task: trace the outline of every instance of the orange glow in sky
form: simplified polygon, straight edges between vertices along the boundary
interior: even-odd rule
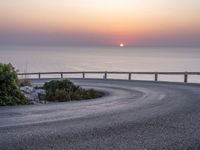
[[[81,34],[85,34],[89,33],[98,36],[105,37],[110,40],[110,44],[119,43],[119,41],[125,41],[130,44],[139,41],[150,38],[148,37],[171,36],[177,31],[177,35],[182,34],[182,32],[187,32],[187,34],[196,34],[193,36],[199,36],[200,32],[200,1],[198,0],[58,0],[4,0],[0,2],[0,31],[27,32],[47,33],[65,35],[69,33]]]

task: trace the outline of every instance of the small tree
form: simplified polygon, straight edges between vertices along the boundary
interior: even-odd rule
[[[4,64],[0,63],[0,106],[11,105],[27,104],[28,102],[24,95],[21,92],[18,85],[17,84],[18,79],[17,76],[15,69],[11,64]]]

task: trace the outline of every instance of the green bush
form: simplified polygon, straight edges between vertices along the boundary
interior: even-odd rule
[[[20,105],[27,104],[28,102],[24,95],[21,92],[17,83],[18,81],[16,72],[14,68],[11,64],[1,64],[0,62],[0,106],[13,105]]]
[[[52,81],[45,83],[43,87],[46,91],[46,100],[51,101],[57,101],[61,102],[68,101],[76,100],[91,99],[101,97],[103,94],[92,89],[86,90],[87,89],[83,89],[78,86],[74,85],[71,81],[67,80],[64,80],[60,81]]]

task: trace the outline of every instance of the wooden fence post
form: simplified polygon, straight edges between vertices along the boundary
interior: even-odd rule
[[[158,75],[159,74],[155,73],[155,81],[158,81]]]
[[[107,72],[105,72],[104,77],[105,81],[107,78]]]
[[[83,72],[82,75],[83,79],[85,79],[85,72]]]
[[[61,79],[63,79],[63,73],[61,73]]]
[[[128,76],[129,80],[131,80],[131,75],[133,74],[130,73],[128,74],[129,78]]]
[[[188,74],[186,72],[184,75],[184,82],[187,83],[188,81]]]

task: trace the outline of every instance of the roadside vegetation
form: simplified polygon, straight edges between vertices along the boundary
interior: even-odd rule
[[[96,91],[92,89],[84,89],[78,86],[74,85],[71,81],[67,80],[64,80],[60,81],[51,81],[44,84],[43,89],[46,90],[46,100],[51,101],[65,102],[66,101],[80,100],[91,99],[97,98],[103,96],[103,93],[101,92]]]
[[[14,68],[11,64],[4,64],[0,63],[0,106],[13,105],[24,105],[29,103],[28,101],[20,90],[18,83],[18,80],[16,72]]]
[[[102,94],[104,93],[96,91],[92,89],[84,89],[79,86],[74,85],[71,81],[67,80],[57,81],[51,81],[46,83],[41,87],[33,87],[31,84],[30,80],[26,79],[18,79],[16,71],[14,67],[10,64],[4,64],[0,63],[0,106],[15,105],[20,105],[31,104],[42,103],[47,101],[56,102],[62,102],[78,100],[82,100],[98,98],[104,95]]]

